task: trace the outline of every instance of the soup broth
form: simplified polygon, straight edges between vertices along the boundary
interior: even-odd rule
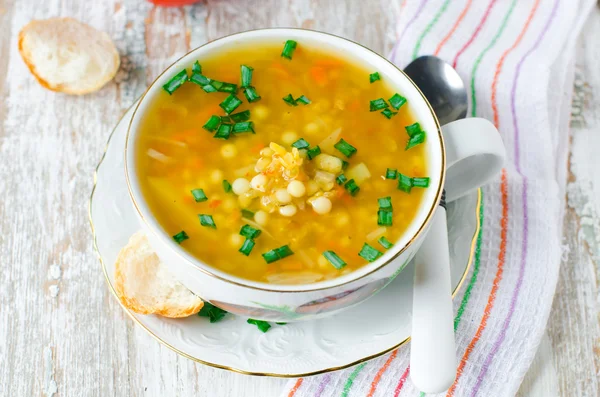
[[[298,43],[295,48],[288,42],[284,51],[291,59],[282,56],[283,41],[217,53],[198,60],[198,66],[189,66],[178,82],[175,77],[151,102],[136,144],[136,160],[142,193],[158,222],[183,248],[208,265],[242,278],[276,284],[310,283],[334,278],[355,270],[374,260],[392,246],[405,231],[419,208],[428,182],[424,143],[425,135],[411,113],[410,106],[385,78],[342,56]]]

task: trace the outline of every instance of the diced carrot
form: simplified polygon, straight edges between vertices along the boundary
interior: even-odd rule
[[[356,111],[359,110],[360,106],[360,103],[358,99],[356,99],[354,100],[348,104],[348,110],[352,111]]]
[[[203,168],[204,164],[202,158],[198,157],[196,158],[195,158],[189,162],[189,165],[195,169]]]
[[[280,267],[284,270],[302,270],[303,266],[302,263],[298,262],[289,262],[285,263],[282,263]]]
[[[208,207],[212,209],[216,208],[220,205],[222,204],[222,200],[211,200],[208,206]]]
[[[339,60],[328,58],[326,59],[320,59],[315,61],[314,64],[316,66],[328,67],[330,68],[337,67],[341,67],[343,63]]]
[[[315,66],[310,68],[309,72],[311,76],[315,81],[317,84],[321,85],[325,85],[327,82],[327,75],[326,71],[323,67],[317,66]]]
[[[265,146],[264,144],[260,143],[259,143],[250,149],[250,151],[253,153],[260,153],[260,152]]]
[[[185,203],[189,203],[191,204],[195,201],[192,195],[187,195],[183,196],[182,201]]]

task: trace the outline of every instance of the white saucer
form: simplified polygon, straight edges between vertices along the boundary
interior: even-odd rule
[[[407,342],[410,336],[412,296],[412,283],[414,268],[411,263],[389,286],[369,300],[336,316],[316,321],[274,326],[265,334],[242,319],[229,315],[220,322],[209,324],[208,319],[195,316],[177,320],[151,315],[140,315],[126,310],[132,319],[163,344],[187,358],[212,366],[248,374],[287,377],[306,376],[344,368],[381,355]],[[110,289],[114,293],[114,262],[121,247],[126,244],[130,236],[140,228],[126,186],[123,160],[126,130],[133,112],[132,106],[119,122],[109,139],[105,154],[97,168],[95,186],[90,199],[90,221],[98,255]],[[479,225],[480,194],[477,192],[448,205],[448,215],[452,284],[455,293],[463,282],[470,266]]]

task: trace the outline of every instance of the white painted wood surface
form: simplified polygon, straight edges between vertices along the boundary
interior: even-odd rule
[[[183,9],[157,9],[142,0],[111,0],[91,1],[69,0],[0,0],[0,242],[0,395],[13,396],[278,396],[285,380],[242,376],[194,363],[163,347],[127,318],[109,292],[92,249],[87,216],[87,202],[92,184],[92,172],[102,153],[108,133],[124,111],[162,69],[184,52],[202,43],[233,32],[264,26],[300,26],[328,31],[354,39],[383,54],[389,51],[395,38],[393,26],[399,12],[401,0],[341,1],[277,0],[211,0]],[[546,340],[519,394],[524,395],[597,396],[600,371],[599,278],[600,239],[600,155],[600,12],[596,12],[587,28],[580,46],[570,169],[569,206],[565,220],[565,256]],[[18,54],[15,41],[20,28],[31,19],[70,15],[109,33],[114,38],[123,57],[121,70],[115,82],[94,95],[71,97],[43,90],[28,74]]]

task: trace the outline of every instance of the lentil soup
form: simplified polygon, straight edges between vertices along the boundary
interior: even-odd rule
[[[288,40],[279,44],[255,45],[202,58],[172,77],[161,92],[152,99],[140,129],[135,158],[142,193],[159,224],[185,249],[205,263],[240,278],[275,284],[305,284],[330,279],[357,269],[379,257],[401,237],[413,220],[429,184],[424,146],[426,135],[412,115],[410,103],[374,70],[370,70],[342,56]]]

